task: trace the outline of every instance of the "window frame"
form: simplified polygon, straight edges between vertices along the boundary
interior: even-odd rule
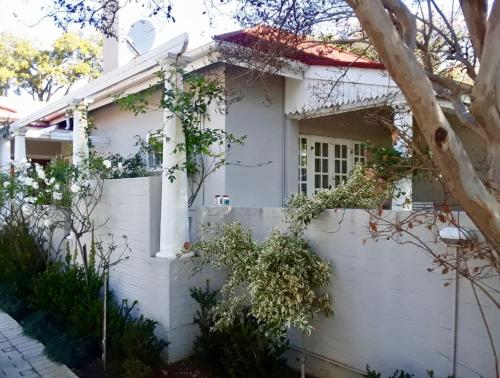
[[[361,150],[366,154],[366,143],[357,139],[340,138],[325,136],[310,135],[304,134],[299,134],[298,139],[299,146],[298,167],[298,186],[299,192],[303,192],[300,186],[305,183],[307,189],[306,194],[309,196],[315,194],[318,189],[315,182],[317,174],[324,175],[324,172],[316,173],[316,159],[320,157],[323,161],[325,156],[315,156],[315,143],[321,143],[320,154],[323,155],[323,146],[326,142],[328,146],[328,178],[329,188],[333,188],[337,185],[335,182],[335,176],[341,176],[340,181],[345,181],[354,167],[356,159],[366,161],[366,155],[361,155]],[[305,182],[300,178],[301,168],[300,161],[302,149],[301,148],[301,140],[306,139],[306,145],[307,153],[306,157],[307,161],[307,181]],[[342,158],[342,147],[340,147],[340,157],[335,156],[335,145],[346,146],[346,158]],[[336,165],[336,158],[340,159],[339,167],[341,172],[338,175],[335,169]],[[342,161],[346,161],[346,174],[343,173],[343,166]],[[323,179],[322,177],[320,183],[324,190]],[[319,164],[322,172],[323,170],[323,162]],[[355,154],[356,145],[358,145],[358,154]]]

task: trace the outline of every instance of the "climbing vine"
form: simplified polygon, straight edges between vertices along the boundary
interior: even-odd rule
[[[174,153],[181,151],[186,155],[186,159],[170,167],[164,167],[164,172],[170,181],[174,181],[179,171],[186,172],[189,178],[190,190],[189,206],[191,206],[207,178],[225,165],[238,164],[229,162],[228,157],[233,147],[244,145],[246,136],[238,137],[221,129],[209,127],[210,119],[208,109],[212,107],[219,112],[223,112],[225,97],[224,88],[218,80],[195,74],[187,74],[181,70],[176,69],[171,71],[162,70],[158,72],[158,82],[144,91],[119,97],[116,101],[122,109],[138,115],[152,110],[152,108],[167,110],[171,117],[177,117],[181,122],[185,138],[183,142],[177,143],[173,148]],[[151,132],[158,141],[163,138],[163,127]],[[162,150],[161,144],[153,145],[155,155],[161,158]],[[140,139],[137,144],[143,148],[152,141]],[[177,76],[183,76],[184,83],[181,87],[177,85]],[[154,96],[161,90],[161,97],[159,101],[154,101]]]

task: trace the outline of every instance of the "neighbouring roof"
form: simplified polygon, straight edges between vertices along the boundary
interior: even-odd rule
[[[14,121],[31,112],[45,105],[45,103],[35,101],[30,98],[19,96],[11,95],[13,96],[0,96],[0,119]]]
[[[262,52],[275,53],[289,59],[295,60],[308,65],[363,68],[384,69],[383,64],[372,60],[367,59],[346,51],[343,51],[331,44],[316,41],[275,28],[261,25],[251,28],[214,36],[216,41],[233,43],[242,46],[257,49]]]

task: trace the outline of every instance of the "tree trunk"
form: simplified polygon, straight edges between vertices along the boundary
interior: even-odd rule
[[[412,111],[418,126],[427,142],[432,153],[434,160],[440,167],[448,188],[454,197],[471,218],[487,239],[499,250],[500,236],[500,205],[482,182],[471,162],[461,142],[456,136],[448,122],[437,100],[431,83],[422,67],[411,50],[406,47],[392,23],[388,14],[379,0],[347,0],[357,16],[364,30],[369,37],[391,76],[395,81],[404,95]]]

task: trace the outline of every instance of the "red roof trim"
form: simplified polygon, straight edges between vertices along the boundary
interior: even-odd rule
[[[373,69],[384,69],[384,64],[358,56],[355,54],[347,51],[343,51],[331,44],[318,44],[303,37],[281,30],[267,26],[258,26],[253,28],[240,30],[214,36],[214,40],[234,43],[239,45],[258,49],[265,52],[278,48],[283,48],[282,54],[287,58],[301,62],[308,65],[346,67],[368,68]]]

